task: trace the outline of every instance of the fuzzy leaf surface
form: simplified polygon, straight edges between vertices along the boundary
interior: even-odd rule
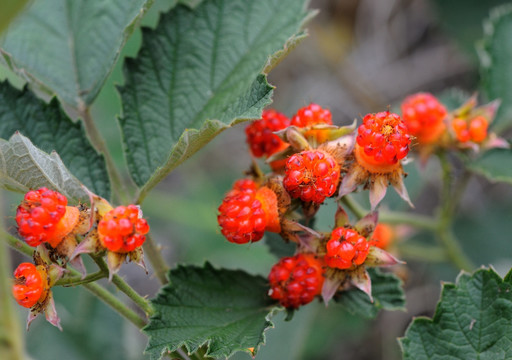
[[[512,5],[503,5],[492,10],[489,18],[484,24],[484,39],[480,47],[479,52],[482,82],[481,87],[488,100],[501,99],[501,105],[493,124],[495,131],[499,132],[512,126],[512,64],[510,60],[512,57],[512,38],[510,35],[512,32]]]
[[[440,359],[449,360],[453,359],[476,360],[507,359],[512,358],[512,277],[510,272],[503,280],[493,269],[480,269],[471,275],[463,272],[459,276],[455,284],[444,284],[440,300],[433,318],[416,318],[409,327],[404,338],[400,339],[405,359],[423,360],[432,359]]]
[[[488,179],[493,182],[503,182],[512,184],[512,150],[508,149],[493,149],[484,153],[478,158],[466,162],[466,166],[471,170],[486,177]]]
[[[223,130],[241,121],[260,118],[262,109],[271,102],[272,87],[268,84],[265,76],[259,75],[271,55],[281,50],[289,43],[295,43],[296,38],[303,35],[300,30],[309,13],[305,9],[306,0],[204,0],[194,9],[179,5],[163,16],[155,30],[143,29],[143,45],[136,59],[126,59],[124,71],[126,84],[119,88],[123,106],[123,114],[119,119],[124,139],[125,153],[132,177],[140,187],[151,188],[177,166],[197,151]]]
[[[29,139],[19,133],[15,133],[9,140],[0,139],[0,186],[8,190],[14,191],[23,192],[45,186],[57,190],[69,198],[76,200],[87,200],[88,196],[82,185],[67,169],[57,153],[53,152],[50,154],[44,152],[33,145]]]
[[[119,55],[120,50],[153,0],[118,0],[100,1],[78,0],[46,0],[42,1],[33,1],[29,9],[13,22],[0,41],[0,60],[39,90],[50,95],[55,94],[66,103],[76,108],[88,105],[92,103],[112,69]]]
[[[355,288],[345,292],[340,293],[335,299],[337,303],[344,307],[346,310],[355,315],[370,319],[375,318],[380,310],[405,310],[405,295],[403,289],[401,280],[392,273],[384,273],[375,268],[369,268],[368,272],[370,275],[372,283],[372,295],[375,302],[371,303],[369,296],[360,290]]]
[[[237,351],[246,351],[252,347],[256,350],[264,341],[264,331],[273,324],[268,320],[275,308],[275,303],[267,296],[268,288],[267,282],[263,277],[251,275],[239,270],[215,269],[207,262],[203,268],[192,266],[182,266],[170,271],[171,282],[163,287],[157,297],[151,301],[157,313],[150,319],[150,323],[142,331],[150,337],[146,351],[153,360],[160,359],[165,352],[175,350],[184,345],[189,352],[195,352],[202,344],[208,344],[208,355],[217,358],[225,358]]]
[[[2,3],[2,10],[0,13],[0,33],[9,25],[18,14],[24,8],[28,1],[29,0],[7,0]]]
[[[64,112],[55,98],[48,105],[37,98],[26,88],[20,92],[6,82],[2,82],[0,86],[0,138],[8,139],[17,131],[29,138],[35,146],[47,153],[55,151],[60,155],[61,159],[70,172],[86,185],[90,190],[106,199],[110,198],[110,184],[104,159],[91,145],[80,122],[76,123],[72,122]]]

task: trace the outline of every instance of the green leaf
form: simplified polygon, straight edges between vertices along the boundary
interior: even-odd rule
[[[268,62],[275,63],[277,59],[269,57],[303,35],[299,32],[308,13],[305,9],[305,0],[263,0],[257,1],[243,0],[205,0],[193,10],[180,5],[161,17],[156,30],[143,29],[143,45],[136,59],[125,59],[125,85],[119,88],[123,105],[123,116],[119,118],[123,134],[127,161],[133,180],[146,191],[155,185],[173,169],[197,151],[223,130],[241,121],[260,117],[262,109],[270,102],[272,88],[263,75],[258,76]]]
[[[512,359],[512,273],[508,274],[504,280],[492,269],[480,269],[473,274],[461,273],[457,279],[456,284],[444,284],[440,301],[437,306],[433,319],[423,318],[416,318],[409,327],[404,337],[400,341],[405,359],[421,360],[426,359],[489,359]]]
[[[351,313],[355,315],[370,319],[375,318],[380,310],[405,310],[405,295],[402,286],[401,280],[391,273],[384,273],[375,268],[369,268],[368,271],[370,275],[372,283],[372,295],[375,302],[371,303],[369,296],[360,290],[355,288],[337,295],[335,301]]]
[[[63,101],[79,110],[92,103],[112,69],[126,40],[136,27],[139,20],[154,0],[117,0],[101,1],[79,0],[46,0],[33,2],[31,7],[18,18],[5,33],[5,38],[0,43],[0,52],[6,65],[28,81],[38,90],[51,95],[55,93]]]
[[[191,354],[204,344],[208,345],[208,355],[215,357],[228,357],[236,351],[246,351],[250,348],[258,349],[265,339],[263,332],[273,324],[268,320],[275,310],[274,303],[267,295],[268,289],[267,281],[263,277],[250,275],[242,271],[215,269],[207,262],[203,268],[192,266],[180,266],[170,272],[171,283],[164,286],[158,296],[151,301],[157,313],[143,330],[150,338],[146,350],[152,360],[159,359],[168,351],[174,351],[184,345]]]
[[[482,154],[479,158],[467,160],[465,165],[472,171],[484,176],[491,181],[496,182],[503,182],[512,184],[512,150],[508,149],[492,149]]]
[[[271,233],[267,232],[265,235],[264,240],[266,245],[269,249],[272,254],[279,258],[293,256],[296,251],[296,245],[292,242],[287,242],[279,235],[275,233]]]
[[[61,109],[56,98],[47,104],[37,98],[26,88],[20,92],[6,82],[0,83],[0,138],[8,139],[17,131],[28,137],[36,147],[48,153],[55,151],[59,154],[63,162],[70,172],[95,193],[107,199],[110,199],[110,185],[105,162],[102,155],[98,154],[89,142],[81,123],[73,123]]]
[[[2,10],[0,13],[0,33],[5,29],[21,10],[23,10],[28,1],[29,0],[5,0],[2,4]]]
[[[510,60],[512,57],[512,38],[510,35],[512,32],[512,6],[507,5],[492,9],[489,19],[484,24],[484,39],[479,49],[482,82],[481,85],[482,90],[489,100],[500,99],[502,102],[495,119],[493,123],[493,127],[496,132],[500,132],[512,125],[512,64]]]
[[[439,101],[449,110],[447,111],[452,111],[458,108],[466,102],[472,95],[463,90],[458,88],[451,88],[441,92],[438,96]]]
[[[69,171],[65,166],[57,153],[53,152],[50,155],[35,147],[28,138],[16,132],[8,141],[0,138],[0,186],[11,191],[27,192],[29,189],[33,189],[45,186],[56,190],[68,197],[76,200],[89,198],[82,185]]]

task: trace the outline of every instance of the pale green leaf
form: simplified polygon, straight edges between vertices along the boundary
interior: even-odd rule
[[[65,166],[57,153],[53,152],[48,154],[35,147],[28,138],[16,132],[9,140],[0,139],[0,186],[6,189],[13,191],[26,192],[30,189],[35,189],[43,186],[57,190],[66,196],[71,199],[77,200],[81,199],[86,200],[88,196],[83,186],[69,171]]]
[[[159,359],[168,351],[174,351],[183,345],[191,353],[196,351],[201,345],[208,344],[208,356],[225,358],[237,351],[249,351],[248,347],[256,350],[264,341],[264,331],[273,325],[268,319],[275,310],[275,303],[267,296],[268,285],[265,279],[259,276],[250,275],[242,271],[215,269],[207,262],[203,268],[192,266],[181,266],[170,272],[171,282],[163,287],[157,297],[151,301],[156,313],[142,331],[150,337],[146,350],[152,360]]]
[[[43,1],[33,1],[32,6],[13,22],[4,34],[5,38],[0,43],[0,59],[11,69],[27,80],[38,90],[51,95],[55,93],[64,102],[79,109],[92,103],[112,69],[119,55],[120,50],[153,0],[117,0],[101,1],[79,0],[45,0]]]
[[[8,82],[2,82],[0,86],[0,138],[8,139],[17,131],[28,137],[35,146],[48,153],[55,150],[60,156],[63,162],[70,172],[95,193],[105,198],[110,198],[110,184],[104,159],[92,146],[87,138],[81,122],[73,123],[61,109],[56,98],[47,104],[37,98],[27,89],[20,91],[10,86]]]
[[[268,63],[275,63],[277,59],[268,57],[283,49],[284,44],[293,44],[296,37],[302,37],[301,28],[308,15],[304,0],[204,0],[194,10],[180,5],[162,16],[156,30],[143,29],[143,45],[136,59],[127,59],[125,69],[125,85],[119,89],[122,97],[123,113],[120,122],[124,138],[126,158],[134,181],[146,191],[157,183],[174,168],[197,151],[220,132],[238,122],[260,117],[263,107],[269,104],[272,91],[264,76],[258,75]]]
[[[500,132],[512,125],[512,35],[512,6],[506,5],[492,9],[490,17],[484,24],[484,39],[479,48],[482,81],[481,86],[483,92],[489,100],[500,99],[502,102],[493,125],[495,131]]]
[[[433,360],[437,359],[450,360],[460,359],[467,360],[485,360],[512,359],[512,280],[510,272],[504,280],[492,269],[480,269],[473,274],[461,273],[457,279],[456,284],[444,284],[440,300],[433,318],[416,318],[409,327],[404,337],[400,340],[405,360]]]
[[[467,159],[466,165],[469,169],[484,176],[494,182],[503,182],[512,184],[512,150],[508,149],[493,149],[483,153],[478,159]]]

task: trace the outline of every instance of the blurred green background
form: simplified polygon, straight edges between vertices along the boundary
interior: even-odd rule
[[[297,47],[268,77],[276,87],[273,106],[290,116],[300,107],[315,102],[331,109],[335,124],[347,124],[369,112],[380,111],[398,103],[408,94],[419,91],[438,93],[455,86],[472,94],[478,85],[478,63],[474,45],[482,35],[482,20],[488,15],[489,9],[504,1],[458,0],[314,0],[310,7],[321,10],[309,25],[310,37]],[[155,240],[162,245],[165,257],[170,264],[184,263],[201,265],[207,260],[217,267],[238,268],[266,276],[277,258],[269,252],[264,241],[245,246],[238,246],[227,242],[220,233],[216,221],[216,210],[228,188],[248,168],[250,161],[241,124],[223,133],[164,180],[147,198],[143,210],[150,223]],[[299,310],[291,322],[285,322],[282,313],[274,318],[276,327],[266,332],[267,344],[260,349],[257,359],[283,359],[325,360],[332,359],[389,360],[401,358],[395,337],[402,336],[412,316],[432,315],[440,290],[440,280],[453,282],[458,270],[447,264],[424,264],[405,258],[408,263],[404,274],[407,294],[407,312],[381,313],[374,322],[356,318],[335,305],[326,308],[320,303],[311,304]],[[41,319],[35,321],[26,338],[27,349],[31,359],[65,359],[141,359],[146,340],[133,327],[81,289],[60,288],[55,290],[55,297],[64,332],[59,331]],[[509,187],[489,183],[480,178],[473,178],[457,215],[456,232],[473,261],[479,265],[493,264],[502,275],[511,267],[508,223],[511,217],[510,204],[512,193]],[[128,41],[114,70],[92,108],[93,117],[104,135],[116,162],[128,179],[116,117],[120,111],[120,101],[114,85],[123,83],[122,70],[123,57],[135,56],[140,45],[141,35],[138,29]],[[406,183],[418,213],[432,214],[437,203],[439,167],[434,159],[423,171],[414,162],[406,167],[409,173]],[[154,296],[159,288],[158,281],[134,265],[123,266],[121,274],[143,295]],[[160,11],[166,11],[174,1],[158,0],[142,22],[146,26],[155,26]],[[9,230],[14,230],[13,213],[21,197],[17,194],[6,194],[4,206]],[[332,227],[335,204],[329,203],[318,216],[317,227],[326,230]],[[429,234],[415,233],[408,242],[429,244],[436,242]],[[389,194],[384,201],[391,209],[402,209],[403,205],[394,194]],[[7,77],[17,87],[23,86],[22,82],[0,66],[0,79]],[[13,265],[23,261],[23,256],[13,253]],[[26,316],[26,310],[18,308],[21,324]],[[236,354],[233,359],[251,359],[248,354]]]

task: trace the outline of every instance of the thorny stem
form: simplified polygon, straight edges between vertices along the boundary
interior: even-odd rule
[[[161,251],[159,247],[154,241],[152,237],[148,234],[144,243],[143,248],[144,252],[152,266],[155,273],[161,284],[167,284],[168,282],[166,275],[169,269],[165,261],[162,256]]]

